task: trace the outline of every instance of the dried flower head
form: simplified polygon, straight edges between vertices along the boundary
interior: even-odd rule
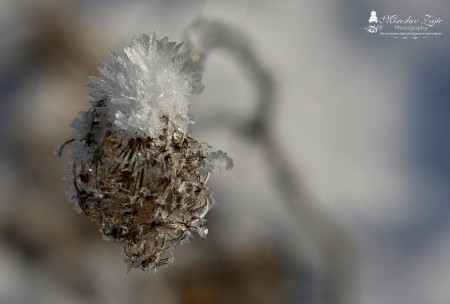
[[[173,259],[173,250],[177,244],[188,241],[194,231],[204,238],[207,234],[204,217],[214,203],[211,193],[206,184],[211,172],[234,167],[232,161],[223,151],[212,152],[209,146],[190,137],[188,133],[189,115],[189,95],[202,93],[201,75],[191,65],[189,52],[179,52],[181,44],[169,42],[167,38],[159,40],[152,34],[133,39],[123,52],[113,51],[114,62],[103,62],[99,68],[100,75],[92,78],[89,87],[92,108],[86,112],[81,112],[71,125],[73,129],[73,136],[55,150],[60,156],[63,146],[68,146],[72,159],[68,164],[64,176],[69,182],[68,197],[79,212],[83,212],[98,225],[105,238],[112,239],[122,245],[130,268],[137,267],[146,270],[170,263]]]

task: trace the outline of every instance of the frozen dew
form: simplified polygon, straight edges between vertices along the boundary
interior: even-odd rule
[[[227,153],[226,153],[221,150],[217,150],[219,151],[212,152],[210,153],[210,157],[212,165],[215,169],[220,171],[225,170],[229,170],[233,168],[234,164],[233,165],[233,161],[229,156],[228,158]]]
[[[197,232],[201,238],[205,238],[207,236],[208,232],[208,228],[204,227],[201,227],[197,229]]]

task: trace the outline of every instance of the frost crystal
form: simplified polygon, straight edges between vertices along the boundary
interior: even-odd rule
[[[143,35],[132,40],[131,44],[125,48],[124,52],[112,51],[115,62],[103,62],[99,68],[100,76],[91,77],[90,92],[94,107],[100,100],[105,100],[110,121],[116,127],[134,133],[157,136],[162,134],[164,127],[160,119],[164,116],[168,118],[180,128],[182,132],[186,132],[189,121],[188,114],[189,103],[188,97],[194,93],[198,94],[202,93],[201,75],[193,69],[190,63],[190,51],[179,52],[181,45],[173,42],[168,42],[167,38],[158,41],[153,33],[151,36]]]
[[[89,87],[92,107],[89,111],[80,113],[72,124],[72,137],[55,148],[55,154],[60,155],[64,147],[68,146],[72,159],[67,165],[63,178],[69,181],[67,196],[77,211],[85,213],[89,218],[98,224],[105,239],[112,239],[123,246],[129,268],[138,267],[145,270],[170,263],[173,259],[172,252],[176,245],[186,243],[194,232],[205,238],[209,230],[204,225],[206,215],[213,203],[211,193],[206,184],[210,173],[224,169],[232,169],[232,160],[222,151],[211,152],[209,146],[194,139],[186,131],[191,118],[188,112],[190,95],[202,92],[201,75],[190,65],[189,52],[179,53],[181,44],[169,42],[167,38],[158,41],[153,33],[151,36],[143,35],[136,39],[122,52],[112,52],[116,61],[103,63],[99,69],[100,75],[92,78]]]

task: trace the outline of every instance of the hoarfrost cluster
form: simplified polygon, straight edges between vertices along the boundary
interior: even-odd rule
[[[123,246],[128,266],[146,270],[170,263],[173,258],[173,249],[179,244],[189,240],[194,232],[205,238],[208,231],[204,224],[206,214],[214,203],[211,192],[207,186],[209,175],[213,172],[233,168],[233,161],[222,151],[211,151],[211,147],[194,139],[188,134],[189,116],[189,95],[202,93],[201,76],[192,65],[189,51],[180,52],[181,45],[164,38],[160,40],[153,34],[137,37],[122,51],[112,51],[114,60],[101,63],[99,76],[92,77],[89,89],[92,108],[86,112],[80,112],[72,124],[73,134],[64,144],[58,147],[56,153],[60,155],[64,147],[68,146],[72,159],[65,168],[64,179],[69,181],[68,197],[78,211],[84,213],[97,224],[106,239],[112,239]]]
[[[94,106],[100,100],[106,100],[109,117],[116,127],[125,130],[130,133],[138,133],[142,135],[158,136],[162,134],[165,124],[161,122],[161,117],[166,116],[185,133],[189,122],[188,114],[189,102],[188,97],[193,94],[199,94],[204,90],[201,81],[201,76],[190,63],[190,51],[179,52],[182,45],[167,41],[167,37],[158,41],[154,33],[150,36],[144,35],[132,40],[131,44],[125,48],[124,52],[118,51],[111,52],[115,60],[103,62],[99,68],[100,75],[91,77],[90,94]]]

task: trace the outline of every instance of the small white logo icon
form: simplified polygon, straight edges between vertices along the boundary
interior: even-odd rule
[[[378,17],[376,15],[376,11],[372,11],[371,14],[369,21],[369,24],[373,25],[371,24],[373,23],[378,23]]]
[[[376,11],[372,10],[374,11],[371,11],[369,20],[369,26],[365,28],[369,33],[377,33],[378,30],[382,28],[382,25],[378,25],[378,19]]]

